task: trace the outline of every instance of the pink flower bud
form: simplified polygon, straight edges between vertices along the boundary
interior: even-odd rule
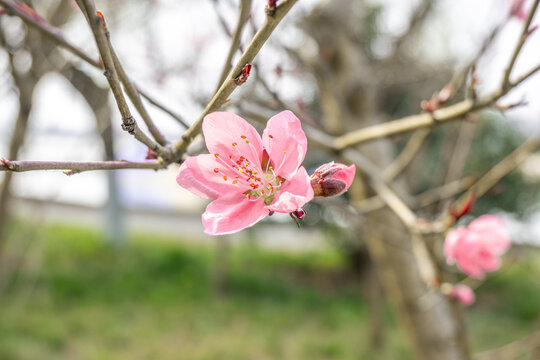
[[[311,185],[314,191],[314,196],[321,196],[325,197],[341,195],[350,187],[354,179],[355,173],[355,164],[348,166],[338,163],[331,162],[321,166],[315,171],[311,177]]]
[[[475,301],[475,295],[471,288],[465,285],[454,285],[450,291],[449,296],[455,299],[460,303],[466,306],[470,305],[471,304]]]

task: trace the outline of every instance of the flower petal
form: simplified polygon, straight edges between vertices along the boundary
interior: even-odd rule
[[[198,196],[209,199],[216,199],[221,196],[233,192],[242,194],[247,188],[240,182],[233,183],[237,174],[223,164],[216,161],[215,155],[204,154],[189,158],[182,163],[176,179],[178,184]],[[216,174],[215,169],[219,169]],[[228,176],[225,181],[224,176]]]
[[[345,182],[346,186],[342,193],[346,191],[351,185],[353,181],[354,181],[356,168],[354,164],[351,165],[347,167],[345,165],[341,164],[336,164],[343,166],[343,169],[342,169],[334,174],[332,178],[337,180],[341,180]]]
[[[263,133],[263,143],[265,148],[268,152],[273,163],[276,174],[286,179],[291,179],[303,161],[307,150],[307,139],[305,134],[301,127],[301,121],[290,111],[283,111],[271,118],[268,122],[266,128]]]
[[[209,235],[221,235],[234,233],[253,225],[269,214],[263,201],[259,199],[248,199],[247,195],[235,193],[226,195],[215,200],[209,204],[202,216],[202,221],[204,228],[204,232]]]
[[[252,162],[260,165],[262,157],[262,142],[260,136],[254,127],[242,118],[235,114],[227,112],[213,112],[205,117],[202,126],[207,148],[211,154],[218,154],[223,157],[227,157],[231,154],[235,161],[241,156],[248,158]]]
[[[459,228],[452,230],[447,236],[444,243],[444,252],[448,263],[452,263],[455,262],[458,255],[459,246],[459,242],[462,237],[468,232],[464,227],[459,227]]]
[[[266,208],[272,211],[284,213],[290,213],[301,207],[313,199],[314,193],[310,183],[310,178],[304,167],[300,167],[297,171],[294,177],[284,183],[280,190],[276,194],[276,199]]]

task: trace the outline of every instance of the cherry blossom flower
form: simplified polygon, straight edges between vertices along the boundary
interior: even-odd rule
[[[201,197],[214,200],[207,207],[202,216],[202,221],[206,234],[217,235],[234,233],[251,226],[274,212],[289,213],[296,211],[313,198],[314,192],[310,185],[310,178],[305,168],[301,166],[307,150],[307,140],[298,118],[291,111],[283,111],[269,120],[261,138],[253,126],[237,115],[225,112],[215,112],[206,116],[203,121],[203,132],[209,153],[189,158],[181,165],[176,181],[179,185]]]
[[[354,179],[356,169],[354,164],[347,167],[345,164],[331,162],[321,166],[317,169],[315,171],[311,177],[311,185],[314,190],[315,196],[321,196],[325,197],[341,195],[350,187]]]
[[[499,217],[494,215],[483,215],[470,223],[468,227],[460,227],[450,232],[445,239],[444,250],[448,263],[456,263],[463,271],[471,276],[478,278],[482,278],[485,271],[496,271],[500,266],[500,261],[499,257],[510,247],[511,242],[505,228],[503,220]]]
[[[475,295],[471,288],[465,285],[460,284],[452,287],[450,291],[449,296],[455,299],[460,303],[466,306],[471,305],[475,300]]]

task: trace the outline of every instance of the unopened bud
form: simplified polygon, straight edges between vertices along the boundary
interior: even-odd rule
[[[463,203],[456,207],[452,206],[450,206],[449,211],[450,215],[455,219],[455,221],[459,220],[460,218],[467,214],[471,211],[476,199],[476,198],[475,194],[471,192],[468,197]]]
[[[315,171],[311,177],[311,185],[314,191],[314,196],[320,196],[327,197],[341,195],[348,189],[354,180],[355,172],[355,165],[348,166],[338,163],[331,162],[321,166]]]
[[[294,216],[300,220],[304,220],[304,219],[306,215],[306,211],[302,208],[299,208],[292,212],[292,213]]]

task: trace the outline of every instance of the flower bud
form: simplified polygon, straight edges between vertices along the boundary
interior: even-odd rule
[[[306,211],[303,208],[299,208],[292,212],[292,213],[294,216],[300,220],[304,220],[306,215]]]
[[[341,195],[348,189],[354,180],[355,172],[355,165],[348,166],[338,163],[331,162],[321,166],[315,171],[311,177],[311,185],[314,191],[314,196],[320,196],[327,197]]]

